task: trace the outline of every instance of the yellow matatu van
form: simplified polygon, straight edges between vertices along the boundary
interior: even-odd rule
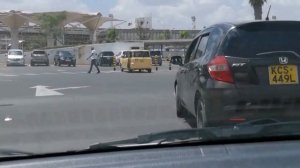
[[[137,70],[140,72],[143,70],[147,70],[150,74],[152,70],[152,59],[151,59],[149,50],[127,50],[120,59],[120,61],[121,71],[128,70],[128,72],[132,72],[136,70]]]

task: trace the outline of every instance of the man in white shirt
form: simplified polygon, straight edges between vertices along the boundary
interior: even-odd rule
[[[95,50],[94,51],[94,47],[91,47],[91,54],[87,59],[87,60],[91,59],[90,70],[89,69],[88,73],[92,73],[91,72],[94,65],[97,69],[99,71],[96,73],[100,73],[100,71],[97,65],[97,54]]]

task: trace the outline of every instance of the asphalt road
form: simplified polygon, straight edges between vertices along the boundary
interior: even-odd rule
[[[156,71],[153,67],[153,73],[132,73],[122,72],[118,69],[115,71],[110,67],[101,68],[101,74],[96,74],[96,70],[91,74],[87,74],[88,66],[66,67],[43,66],[33,67],[28,66],[22,67],[0,67],[0,86],[1,90],[0,103],[0,149],[14,149],[39,153],[50,152],[57,152],[87,148],[89,144],[131,138],[141,134],[185,128],[189,128],[189,125],[183,120],[176,117],[174,93],[173,92],[173,84],[176,72],[176,66],[170,71],[166,63]]]

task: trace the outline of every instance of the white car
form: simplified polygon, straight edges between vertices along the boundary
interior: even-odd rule
[[[6,55],[7,57],[7,66],[14,65],[20,65],[25,66],[25,56],[23,50],[17,49],[10,49]]]

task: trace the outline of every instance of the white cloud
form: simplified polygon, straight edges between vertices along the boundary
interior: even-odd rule
[[[87,12],[89,11],[89,7],[83,2],[85,1],[75,0],[9,0],[11,1],[4,0],[0,0],[0,5],[1,3],[0,10],[3,11],[18,10],[28,12],[34,12],[53,11],[58,11],[67,10],[81,12]]]
[[[248,4],[244,6],[246,0],[232,0],[228,1],[220,0],[180,0],[173,3],[170,1],[164,2],[162,5],[161,1],[152,1],[151,5],[147,5],[144,0],[119,0],[115,7],[109,11],[121,19],[132,21],[137,17],[152,16],[153,18],[153,28],[160,28],[191,29],[192,25],[191,16],[196,16],[197,27],[202,28],[203,26],[207,26],[217,22],[228,21],[238,21],[252,18],[251,8]]]
[[[113,8],[109,9],[109,13],[113,13],[115,18],[133,22],[135,18],[139,17],[152,16],[153,24],[153,28],[158,29],[158,28],[177,29],[191,29],[192,25],[191,16],[196,16],[196,22],[197,28],[201,29],[204,26],[208,26],[217,22],[251,20],[253,19],[253,9],[249,4],[248,0],[118,0]],[[27,12],[58,11],[65,10],[86,13],[95,11],[95,6],[88,6],[86,1],[82,0],[9,0],[11,1],[4,0],[0,0],[0,11],[19,10]],[[268,0],[268,3],[263,6],[263,17],[265,17],[270,3],[272,6],[270,17],[276,15],[278,19],[299,20],[300,12],[299,8],[300,4],[300,0]],[[122,27],[128,27],[127,24],[123,24]]]
[[[174,1],[144,0],[119,0],[114,8],[109,11],[117,18],[133,22],[136,17],[152,16],[153,20],[153,28],[162,28],[191,29],[192,25],[191,16],[196,16],[197,27],[201,29],[204,26],[208,26],[217,22],[232,21],[254,20],[253,9],[249,4],[248,0],[178,0]],[[270,13],[270,17],[276,15],[278,19],[298,20],[300,15],[300,1],[296,0],[268,0],[268,3],[263,6],[263,18],[265,18],[269,5],[272,4],[272,9]]]

